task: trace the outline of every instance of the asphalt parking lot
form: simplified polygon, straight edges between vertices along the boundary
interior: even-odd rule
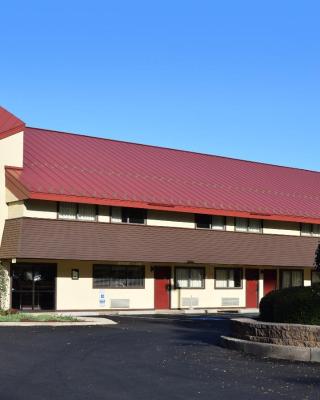
[[[191,316],[175,317],[162,316],[152,317],[145,316],[137,317],[112,317],[119,325],[88,327],[74,327],[0,328],[0,372],[1,376],[0,393],[0,400],[53,399],[72,399],[136,400],[149,399],[153,400],[198,399],[320,399],[320,365],[261,359],[221,348],[217,345],[220,334],[228,331],[229,319],[220,316],[211,318]]]

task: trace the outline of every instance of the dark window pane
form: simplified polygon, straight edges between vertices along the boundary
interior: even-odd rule
[[[143,287],[144,285],[143,281],[144,279],[144,268],[139,266],[137,267],[131,267],[127,269],[127,287]]]
[[[125,288],[127,285],[127,268],[122,266],[112,266],[111,269],[111,283],[112,287],[117,288]]]
[[[128,209],[126,208],[122,208],[122,221],[123,223],[127,223],[128,221]]]
[[[122,221],[123,223],[127,223],[144,224],[145,220],[145,215],[146,213],[144,209],[126,208],[122,208]]]
[[[303,275],[303,271],[299,270],[287,270],[285,271],[281,271],[281,288],[295,287],[299,287],[304,286]]]
[[[238,287],[237,288],[241,287],[241,270],[239,269],[235,269],[234,272],[234,287]]]
[[[211,225],[212,219],[211,215],[200,214],[196,214],[195,216],[196,224],[197,228],[208,229],[210,229]]]
[[[93,286],[96,288],[144,288],[144,267],[142,266],[104,265],[93,265]]]
[[[320,272],[314,271],[312,271],[312,278],[311,280],[312,284],[320,284]]]

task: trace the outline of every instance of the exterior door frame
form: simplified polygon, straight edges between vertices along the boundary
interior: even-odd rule
[[[246,289],[245,293],[246,303],[246,308],[258,308],[259,304],[259,294],[260,272],[259,268],[245,268]],[[248,282],[249,280],[257,282],[256,283],[256,287],[257,285],[256,292],[256,297],[257,301],[256,302],[256,306],[248,306],[248,294],[249,296],[248,289]],[[256,278],[248,279],[248,275],[250,275],[251,274],[252,278],[256,273]]]
[[[154,272],[154,309],[156,310],[167,309],[171,309],[171,296],[172,276],[172,266],[164,265],[154,265],[156,266],[152,266],[152,268]],[[161,268],[165,269],[169,272],[168,283],[169,281],[168,285],[170,285],[170,290],[167,290],[168,296],[168,308],[157,308],[156,305],[156,294],[157,296],[156,287],[156,283],[157,281],[156,276],[156,272],[157,268],[161,269]]]
[[[276,290],[278,286],[278,271],[277,269],[273,269],[269,268],[271,269],[265,269],[263,272],[263,296],[264,296],[268,293],[273,290]],[[270,290],[267,290],[270,288],[266,286],[266,282],[270,283],[271,281],[271,279],[269,279],[271,275],[274,275],[274,278],[272,282],[274,283],[274,288]],[[268,281],[265,279],[267,274],[269,274]]]
[[[9,278],[10,282],[9,287],[10,287],[9,296],[9,307],[12,308],[12,304],[13,304],[12,300],[13,296],[12,290],[13,286],[13,281],[12,277],[14,266],[18,264],[29,265],[33,268],[33,266],[40,265],[50,267],[54,269],[54,287],[53,300],[54,298],[53,305],[53,309],[49,310],[43,310],[45,311],[56,311],[57,309],[57,285],[58,271],[58,267],[57,263],[51,262],[33,262],[25,261],[27,262],[19,261],[15,262],[17,263],[10,263],[9,270]],[[31,311],[33,312],[42,311],[42,310],[36,310],[32,309]],[[34,292],[32,296],[34,297]],[[34,281],[33,284],[34,286]]]

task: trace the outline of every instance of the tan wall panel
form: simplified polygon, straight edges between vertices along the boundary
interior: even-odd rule
[[[99,300],[99,293],[100,289],[94,289],[93,285],[92,270],[93,262],[80,262],[62,261],[58,263],[57,292],[57,310],[81,310],[110,309],[110,305],[111,299],[129,299],[130,303],[130,309],[153,309],[154,305],[154,286],[153,275],[150,270],[150,266],[146,266],[145,281],[145,289],[104,289],[106,299],[106,303],[104,307],[100,307]],[[71,280],[71,272],[72,268],[79,269],[80,275],[80,280]]]
[[[18,201],[18,199],[7,187],[5,193],[6,204],[7,203]]]
[[[187,306],[183,306],[183,299],[189,298],[191,303],[191,298],[198,299],[199,304],[196,308],[218,308],[222,307],[222,298],[239,298],[239,307],[245,307],[245,279],[243,279],[243,284],[242,288],[228,289],[215,289],[214,270],[214,266],[206,266],[205,268],[206,272],[205,289],[173,289],[171,293],[171,308],[191,308]],[[172,287],[174,288],[174,277],[173,275]],[[226,306],[226,308],[231,308],[231,306]],[[174,267],[173,269],[173,273],[174,275]]]
[[[8,208],[6,202],[5,175],[5,171],[4,167],[7,166],[23,167],[23,134],[25,133],[21,132],[0,140],[0,243],[2,236],[3,232],[4,222],[8,217]]]
[[[25,205],[23,201],[18,201],[20,202],[10,203],[8,205],[8,219],[19,218],[25,216]]]

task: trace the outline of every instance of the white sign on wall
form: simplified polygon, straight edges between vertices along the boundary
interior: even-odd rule
[[[100,289],[99,292],[99,303],[100,307],[104,307],[106,302],[105,293],[104,289]]]

